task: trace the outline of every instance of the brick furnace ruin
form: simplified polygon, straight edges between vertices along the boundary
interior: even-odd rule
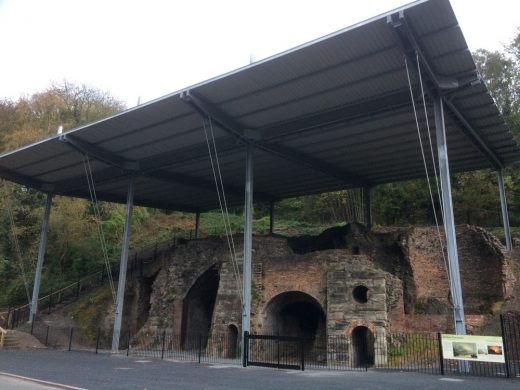
[[[436,230],[430,227],[390,228],[372,232],[358,223],[326,230],[321,235],[286,238],[275,236],[255,236],[253,244],[252,312],[251,327],[252,333],[304,336],[309,341],[337,335],[348,335],[354,341],[368,337],[383,338],[389,331],[445,331],[453,328],[447,274]],[[127,294],[127,322],[133,331],[167,329],[181,338],[181,342],[186,344],[197,335],[224,334],[235,343],[239,343],[241,331],[241,315],[240,286],[235,277],[226,242],[220,238],[189,241],[162,255],[162,265],[130,284]],[[460,265],[468,326],[479,326],[510,297],[514,280],[510,268],[510,258],[499,241],[483,229],[467,226],[458,228]],[[372,351],[375,359],[383,357],[384,351]]]

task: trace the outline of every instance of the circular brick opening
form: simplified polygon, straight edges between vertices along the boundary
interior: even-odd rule
[[[360,303],[364,303],[368,302],[368,293],[369,289],[365,286],[363,285],[359,285],[353,289],[353,296],[356,302]]]

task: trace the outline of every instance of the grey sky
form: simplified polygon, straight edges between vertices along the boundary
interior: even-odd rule
[[[407,3],[406,0],[367,0],[363,1],[331,0],[264,0],[260,1],[232,0],[207,1],[113,0],[0,0],[0,39],[2,54],[0,65],[0,98],[14,99],[45,89],[52,81],[59,82],[65,79],[78,84],[82,83],[105,90],[133,107],[139,99],[147,101],[189,85],[248,64],[251,56],[258,60],[382,13]],[[450,0],[471,50],[482,48],[498,50],[512,39],[520,25],[520,0],[473,1],[469,0]]]

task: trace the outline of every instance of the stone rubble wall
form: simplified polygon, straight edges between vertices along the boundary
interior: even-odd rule
[[[328,334],[348,334],[355,326],[364,325],[378,335],[387,330],[423,330],[426,326],[436,330],[449,325],[451,309],[448,295],[449,287],[437,232],[435,227],[389,228],[372,233],[367,231],[360,225],[355,224],[326,231],[317,238],[291,239],[269,236],[255,236],[253,240],[252,315],[252,331],[260,333],[266,328],[266,310],[270,301],[281,293],[297,291],[307,294],[317,301],[326,315]],[[241,335],[241,318],[240,283],[234,274],[227,243],[222,239],[202,239],[190,241],[163,255],[162,266],[154,280],[151,289],[148,317],[142,330],[171,329],[173,333],[180,334],[182,327],[183,300],[193,284],[208,268],[217,267],[220,277],[212,322],[212,333],[225,333],[233,325]],[[497,239],[483,229],[466,226],[457,226],[457,234],[463,290],[466,300],[466,312],[470,315],[486,315],[499,303],[511,298],[515,279],[510,269],[511,259]],[[353,299],[352,291],[359,284],[369,288],[370,301],[362,305]],[[242,274],[242,236],[235,236],[235,244],[239,260],[239,273]],[[142,315],[141,310],[134,310],[135,315]]]

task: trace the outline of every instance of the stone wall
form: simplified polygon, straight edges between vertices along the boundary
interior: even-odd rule
[[[511,298],[511,293],[514,281],[510,265],[511,259],[498,239],[482,228],[467,226],[457,226],[457,239],[461,281],[466,314],[491,313],[494,304]],[[436,229],[429,227],[414,227],[403,239],[403,251],[412,271],[416,292],[414,309],[406,314],[451,314],[451,298],[449,294],[447,259],[442,256],[441,244],[445,248],[445,239],[442,233],[440,241]]]
[[[424,330],[428,327],[435,331],[451,326],[449,284],[437,232],[433,227],[397,228],[368,232],[359,224],[330,229],[317,237],[307,237],[288,239],[270,236],[255,236],[253,242],[253,258],[251,330],[258,333],[280,331],[273,322],[284,321],[284,326],[296,331],[298,321],[310,321],[301,312],[303,306],[325,318],[326,323],[322,331],[329,335],[348,335],[358,326],[366,327],[378,338],[387,331]],[[219,239],[192,240],[162,255],[162,266],[154,279],[151,289],[148,317],[143,329],[169,328],[176,334],[182,334],[187,294],[204,272],[213,267],[218,271],[219,280],[211,323],[211,332],[221,334],[231,332],[241,333],[241,309],[242,237],[234,237],[239,262],[237,279],[226,242]],[[481,229],[470,227],[457,227],[462,284],[466,302],[467,314],[481,315],[488,314],[494,305],[510,297],[514,280],[509,269],[511,259],[507,256],[498,240]],[[132,311],[134,316],[143,316],[142,309],[147,304],[141,302],[148,293],[146,287],[134,292],[133,302],[139,301],[141,309]],[[358,285],[367,288],[367,302],[360,302],[355,299],[353,292]],[[321,331],[320,321],[306,323]],[[286,309],[287,314],[274,313],[273,307],[279,312]]]

